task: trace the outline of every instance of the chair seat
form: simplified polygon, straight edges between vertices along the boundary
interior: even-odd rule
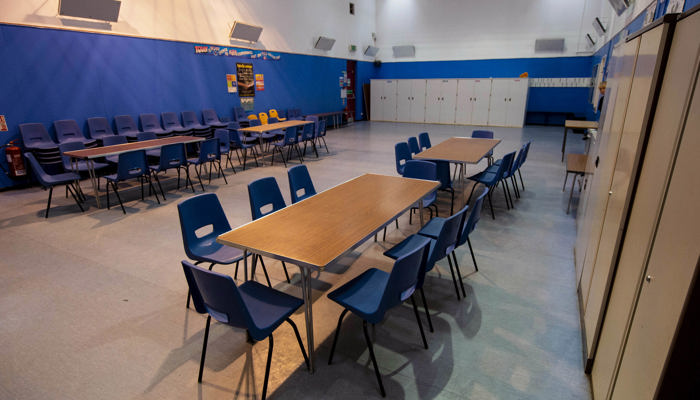
[[[380,322],[383,315],[376,315],[390,275],[386,272],[375,268],[370,268],[349,282],[329,294],[329,298],[355,314],[361,318],[371,323],[376,323]]]
[[[193,260],[227,265],[234,263],[243,259],[243,250],[220,244],[215,241],[215,239],[199,243],[190,249],[190,256]]]
[[[46,182],[51,185],[55,185],[66,184],[71,182],[80,180],[80,176],[72,172],[64,172],[66,173],[56,174],[52,175],[46,174],[43,178]]]
[[[470,177],[467,179],[473,180],[486,185],[490,186],[497,183],[497,175],[498,165],[492,165],[485,170]]]
[[[250,315],[253,323],[256,329],[249,329],[251,336],[258,341],[266,338],[283,322],[299,308],[303,304],[303,300],[274,289],[270,288],[255,281],[250,280],[238,286],[241,297],[250,311]]]

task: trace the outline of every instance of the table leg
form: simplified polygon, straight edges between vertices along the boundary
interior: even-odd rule
[[[561,161],[563,162],[564,160],[565,150],[567,135],[568,128],[566,127],[565,126],[564,133],[562,147],[561,153],[562,151],[562,156]]]
[[[303,295],[305,319],[307,335],[307,348],[309,360],[309,370],[312,375],[314,372],[314,346],[313,327],[312,304],[311,273],[311,269],[299,266],[301,275],[302,295]]]
[[[94,195],[96,200],[97,208],[100,208],[100,199],[97,184],[97,180],[94,168],[94,160],[90,159],[87,159],[86,162],[88,169],[90,178],[93,188]]]
[[[248,255],[251,254],[247,251],[249,250],[244,250],[243,256],[244,262],[244,281],[248,281]],[[254,254],[253,257],[255,257]]]
[[[423,199],[419,200],[419,210],[420,222],[420,226],[422,227],[424,226],[423,209]]]
[[[570,207],[572,199],[574,189],[576,181],[578,177],[578,175],[574,175],[574,179],[573,177],[572,184],[569,199],[566,213],[569,214],[570,210]]]

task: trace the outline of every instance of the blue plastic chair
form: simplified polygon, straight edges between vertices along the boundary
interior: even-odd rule
[[[262,399],[266,399],[267,388],[274,342],[272,333],[285,321],[292,326],[308,370],[310,364],[298,330],[290,316],[303,304],[303,300],[274,289],[266,287],[254,281],[248,281],[237,286],[231,277],[197,267],[186,261],[182,261],[183,270],[191,291],[196,311],[208,314],[205,330],[198,379],[201,384],[211,319],[212,317],[218,321],[236,328],[246,329],[250,336],[257,342],[269,338],[268,354],[262,393]]]
[[[469,179],[486,186],[489,190],[488,195],[489,203],[491,210],[492,218],[495,219],[494,209],[492,203],[492,193],[494,189],[502,179],[505,170],[510,167],[516,152],[512,152],[505,155],[500,163],[490,166],[482,172],[468,178]],[[509,207],[507,193],[504,185],[502,185],[507,207]],[[474,184],[467,201],[468,204],[477,185]]]
[[[316,138],[318,142],[318,139],[322,140],[325,148],[326,148],[328,154],[329,150],[326,143],[325,138],[327,130],[327,122],[324,118],[319,121],[316,137]]]
[[[293,204],[312,196],[317,194],[307,168],[305,165],[298,165],[290,168],[288,171],[288,177],[292,202]]]
[[[485,130],[474,130],[472,133],[472,138],[482,138],[493,139],[494,137],[494,133],[493,131]],[[493,162],[493,149],[486,154],[486,156],[488,159],[488,163],[490,166]]]
[[[282,194],[274,177],[264,177],[256,180],[248,184],[249,204],[250,204],[252,219],[256,220],[274,212],[278,211],[286,207]],[[290,283],[290,278],[284,261],[281,262],[284,270],[287,282]],[[261,256],[257,255],[262,265],[267,279],[267,274],[264,263]],[[266,211],[262,210],[271,207]]]
[[[147,179],[149,186],[149,193],[153,192],[159,205],[160,203],[157,192],[152,184],[150,169],[146,160],[146,153],[142,150],[138,150],[119,154],[117,173],[105,176],[107,183],[107,207],[110,208],[109,186],[111,185],[117,197],[124,215],[126,212],[118,190],[117,183],[125,180],[138,178],[141,184],[141,199],[144,200],[143,182]]]
[[[156,137],[167,137],[173,135],[173,131],[167,129],[163,129],[160,122],[158,118],[155,114],[149,113],[143,113],[139,115],[141,126],[143,132],[150,132],[156,135]]]
[[[405,162],[412,159],[411,153],[408,144],[405,142],[400,142],[395,144],[395,152],[396,170],[399,175],[403,175],[404,168],[405,166]]]
[[[229,123],[229,138],[232,148],[232,149],[236,150],[239,163],[241,163],[240,155],[239,150],[243,152],[243,170],[245,170],[247,161],[248,150],[250,149],[255,161],[257,167],[258,165],[257,156],[257,152],[254,144],[246,143],[241,136],[237,129],[232,129],[232,125]]]
[[[407,160],[404,166],[403,177],[408,178],[438,181],[437,171],[437,167],[435,163],[429,161],[419,160]],[[433,217],[432,206],[435,210],[435,216],[439,216],[437,206],[435,203],[437,196],[435,190],[422,199],[423,203],[423,207],[429,209],[431,219]],[[418,210],[418,207],[412,207],[409,216],[409,223],[412,223],[412,215],[414,210]]]
[[[171,132],[175,135],[191,135],[193,130],[183,127],[181,123],[177,113],[173,112],[161,112],[161,118],[162,122],[165,129]]]
[[[75,141],[73,142],[67,142],[59,144],[59,149],[61,154],[63,167],[66,172],[76,172],[79,174],[89,172],[88,162],[84,160],[79,160],[74,163],[78,170],[73,170],[73,163],[70,156],[63,155],[66,152],[85,149],[85,145],[81,142]],[[109,165],[105,163],[93,161],[93,169],[96,174],[99,189],[99,176],[97,172],[108,167]]]
[[[505,168],[503,176],[503,182],[506,188],[510,199],[511,205],[513,208],[513,202],[512,197],[510,193],[510,185],[508,185],[508,180],[509,178],[513,186],[514,191],[516,198],[520,198],[520,194],[518,188],[517,182],[515,180],[516,172],[519,168],[525,153],[525,144],[518,152],[516,157],[511,163],[510,168]],[[499,164],[504,160],[503,159],[499,159],[494,163]]]
[[[415,243],[415,247],[410,251],[397,258],[390,273],[374,268],[369,269],[334,291],[328,294],[328,298],[339,304],[344,308],[339,318],[333,343],[327,364],[331,365],[343,319],[349,310],[363,320],[363,331],[379,386],[381,395],[386,396],[377,362],[367,328],[367,323],[376,324],[383,320],[387,311],[410,298],[421,336],[424,348],[428,349],[427,343],[413,294],[417,288],[420,272],[425,269],[430,242],[429,238],[422,238]]]
[[[59,143],[75,141],[81,142],[88,148],[97,147],[97,141],[95,140],[86,138],[82,131],[79,127],[75,120],[70,119],[68,120],[58,120],[53,123],[56,132],[56,136]]]
[[[193,135],[196,136],[210,138],[212,134],[211,128],[200,123],[199,119],[194,111],[182,111],[181,115],[182,115],[183,126],[187,129],[193,130]]]
[[[520,161],[517,166],[517,171],[520,178],[523,191],[525,190],[524,183],[521,172],[521,168],[522,166],[525,162],[529,153],[529,150],[531,145],[531,141],[528,141],[524,146],[524,152],[522,157]],[[517,184],[517,178],[516,180],[516,186]]]
[[[101,143],[103,138],[108,137],[114,136],[114,132],[111,128],[107,119],[103,117],[92,117],[87,119],[88,131],[90,138],[97,140]]]
[[[184,169],[186,176],[186,181],[185,188],[190,185],[194,194],[195,190],[190,178],[187,158],[184,144],[180,143],[175,143],[163,146],[160,148],[160,157],[158,165],[151,165],[150,168],[157,182],[165,201],[165,196],[158,177],[158,173],[167,171],[169,169],[176,168],[178,177],[177,184],[177,188],[179,191],[180,185],[181,169]]]
[[[178,204],[178,212],[184,249],[188,258],[194,261],[196,266],[203,262],[210,263],[209,270],[216,264],[229,265],[236,263],[236,274],[240,262],[244,256],[243,250],[220,244],[216,240],[217,236],[232,230],[217,195],[213,193],[206,193],[186,199]],[[211,232],[199,236],[196,231],[211,225]],[[188,296],[187,307],[189,307],[190,296]]]
[[[208,126],[211,130],[226,128],[228,124],[226,122],[222,122],[219,118],[214,109],[203,109],[202,113],[204,125]]]
[[[84,212],[84,210],[79,199],[80,194],[80,190],[75,186],[80,178],[77,174],[70,172],[60,174],[52,175],[47,174],[31,152],[25,152],[24,155],[28,161],[35,177],[44,189],[49,189],[49,195],[45,214],[45,218],[48,218],[51,203],[53,188],[59,185],[65,185],[67,189],[82,212]]]
[[[418,135],[418,138],[421,152],[422,151],[431,148],[431,144],[428,132],[423,132]]]
[[[127,136],[117,135],[107,136],[102,139],[103,146],[109,146],[128,143]],[[105,156],[105,160],[111,164],[118,165],[118,155],[113,155],[109,156]]]
[[[214,132],[214,137],[219,140],[220,154],[226,156],[226,161],[231,168],[235,175],[236,171],[231,161],[231,156],[232,148],[230,144],[230,132],[226,129],[216,129]]]
[[[209,183],[211,183],[212,171],[213,167],[218,167],[218,174],[221,174],[227,185],[227,180],[220,163],[221,157],[219,139],[215,138],[208,139],[201,142],[198,157],[189,159],[188,162],[194,166],[202,190],[205,191],[201,177],[201,172],[202,166],[208,163],[209,165]]]
[[[240,127],[247,127],[249,126],[249,122],[247,118],[247,114],[245,110],[241,107],[237,106],[233,108],[233,113],[234,121],[235,121],[239,123]]]
[[[26,123],[22,124],[19,124],[19,128],[24,146],[27,150],[58,150],[58,146],[51,138],[45,126],[40,123]]]
[[[409,149],[413,156],[421,152],[418,142],[417,138],[415,137],[409,137],[407,141],[408,145],[409,145]]]
[[[119,115],[114,117],[115,126],[117,131],[118,135],[126,136],[130,141],[135,141],[138,133],[140,132],[136,123],[133,118],[129,115]]]
[[[316,145],[315,125],[316,124],[312,123],[301,126],[300,131],[301,129],[301,139],[304,144],[303,154],[306,155],[307,146],[310,142],[312,144],[312,148],[317,158],[319,157]]]
[[[154,140],[158,139],[157,133],[150,131],[144,131],[146,132],[141,132],[136,135],[137,141],[142,142],[140,141]],[[159,147],[155,149],[146,150],[147,157],[153,158],[157,159],[160,158],[160,153],[161,151]]]
[[[272,161],[270,165],[274,165],[274,161],[275,151],[279,153],[285,167],[287,166],[285,158],[282,149],[287,146],[288,151],[287,160],[291,159],[291,157],[293,148],[296,152],[300,160],[303,164],[303,157],[300,149],[298,143],[297,127],[289,127],[284,130],[284,136],[278,141],[273,143]]]

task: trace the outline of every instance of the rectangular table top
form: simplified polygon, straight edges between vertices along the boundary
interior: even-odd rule
[[[289,120],[280,122],[249,127],[239,129],[239,131],[246,132],[250,132],[261,133],[281,129],[313,123],[313,121],[293,120]]]
[[[460,137],[452,137],[438,144],[415,155],[413,159],[434,160],[440,160],[458,163],[466,163],[473,164],[477,163],[490,151],[501,142],[501,139],[491,139]]]
[[[578,173],[582,173],[586,172],[588,156],[584,154],[569,153],[571,154],[567,154],[566,162],[566,166],[567,172]]]
[[[331,112],[317,113],[311,114],[307,114],[309,115],[321,117],[331,116],[334,115],[342,114],[345,112],[343,111],[333,111]]]
[[[364,174],[290,206],[239,227],[219,236],[217,242],[302,266],[316,268],[321,270],[348,251],[353,249],[412,206],[420,199],[439,187],[439,182],[373,174]]]
[[[584,129],[597,129],[598,127],[598,122],[596,121],[592,121],[570,120],[566,120],[565,123],[565,128]]]
[[[174,136],[164,138],[106,146],[65,152],[64,155],[80,159],[90,159],[112,155],[116,155],[127,152],[138,150],[146,150],[158,148],[170,144],[183,143],[183,144],[203,141],[205,138],[190,136]]]

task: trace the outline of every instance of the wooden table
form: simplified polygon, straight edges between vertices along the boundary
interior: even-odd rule
[[[567,214],[569,214],[570,210],[575,183],[578,176],[583,176],[585,175],[588,158],[588,156],[584,154],[568,154],[566,162],[566,174],[564,183],[562,191],[566,190],[565,189],[566,182],[570,173],[575,174],[572,184],[567,208]]]
[[[314,348],[311,285],[311,271],[322,271],[331,263],[358,246],[419,201],[422,225],[422,198],[439,187],[440,182],[371,174],[365,174],[221,235],[217,238],[217,242],[244,250],[244,278],[248,280],[247,255],[251,252],[298,265],[301,273],[301,283],[304,302],[309,356],[312,373]],[[254,261],[252,271],[256,271]]]
[[[566,145],[567,133],[569,129],[598,129],[598,121],[566,120],[565,122],[565,126],[562,147],[562,162],[564,161],[565,147]]]
[[[345,111],[336,111],[332,112],[328,112],[322,113],[310,114],[308,115],[317,116],[320,120],[320,118],[324,118],[330,116],[334,117],[333,118],[333,123],[334,129],[338,128],[342,122],[342,116],[344,112]]]
[[[100,209],[100,202],[97,184],[97,178],[94,169],[94,159],[139,150],[147,150],[159,148],[166,145],[180,143],[185,144],[199,142],[205,138],[189,136],[174,136],[165,138],[135,142],[94,148],[70,151],[63,154],[71,157],[73,169],[77,174],[77,160],[85,160],[96,200],[97,206]]]
[[[482,159],[500,143],[502,139],[492,139],[461,137],[452,137],[440,143],[413,156],[414,159],[437,161],[445,161],[455,163],[463,166],[459,177],[463,179],[464,164],[476,164]]]

